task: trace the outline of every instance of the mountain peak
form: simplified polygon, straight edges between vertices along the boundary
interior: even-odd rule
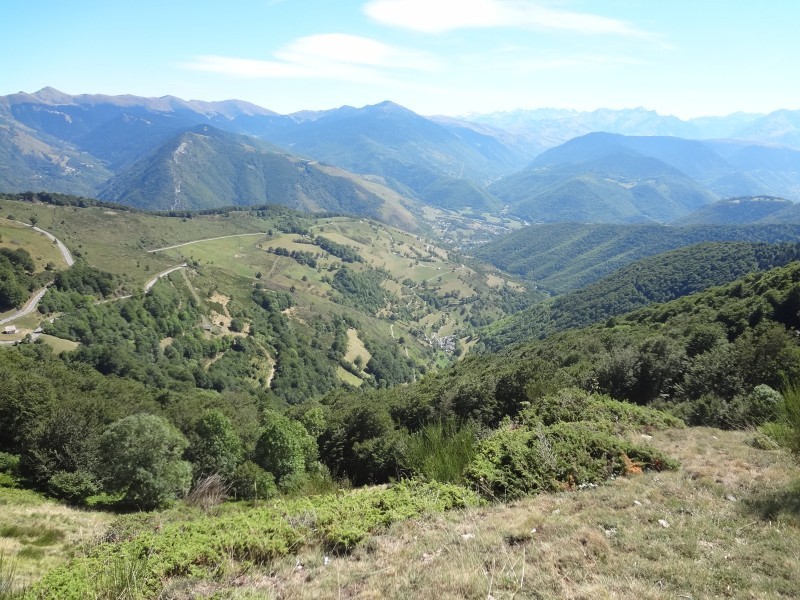
[[[55,104],[70,104],[73,100],[73,96],[62,92],[48,85],[31,95],[43,102]]]

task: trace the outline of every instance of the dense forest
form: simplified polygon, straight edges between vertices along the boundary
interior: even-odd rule
[[[477,249],[476,256],[506,271],[533,282],[538,286],[553,293],[561,293],[580,288],[636,260],[693,244],[705,242],[737,241],[770,243],[795,242],[800,236],[800,225],[762,225],[670,227],[662,225],[614,225],[567,223],[528,226]]]
[[[731,282],[750,273],[785,265],[800,258],[800,243],[771,244],[740,242],[707,242],[681,248],[636,261],[580,289],[565,293],[548,302],[540,303],[518,312],[484,329],[483,343],[486,349],[494,351],[533,338],[541,338],[558,331],[578,328],[630,312],[649,304],[667,301]]]

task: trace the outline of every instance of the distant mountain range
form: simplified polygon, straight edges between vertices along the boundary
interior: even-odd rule
[[[742,142],[708,142],[663,136],[629,136],[599,132],[578,137],[542,153],[525,169],[490,186],[489,191],[510,207],[511,212],[534,222],[670,222],[719,199],[728,197],[771,194],[800,201],[800,150],[756,146]]]
[[[0,191],[54,191],[93,196],[145,208],[188,209],[273,202],[300,209],[336,211],[381,218],[399,226],[413,226],[422,206],[494,214],[503,211],[533,222],[568,221],[622,223],[674,221],[725,197],[773,196],[800,201],[800,111],[780,111],[767,115],[742,114],[685,121],[641,109],[584,113],[556,110],[473,115],[468,119],[424,117],[389,101],[361,108],[346,107],[325,111],[304,111],[285,116],[239,100],[216,102],[187,101],[172,97],[144,98],[133,96],[68,95],[48,87],[33,94],[21,93],[0,97]]]
[[[800,111],[780,110],[768,114],[736,113],[726,116],[713,116],[682,120],[673,116],[663,116],[654,111],[637,108],[620,110],[602,109],[583,112],[571,110],[555,109],[520,110],[482,114],[472,114],[465,116],[466,120],[503,129],[513,133],[535,139],[551,147],[585,134],[598,131],[639,136],[669,136],[693,139],[735,139],[759,144],[778,145],[800,149]]]

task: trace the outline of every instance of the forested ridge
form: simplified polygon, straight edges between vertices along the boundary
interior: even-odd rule
[[[558,331],[579,328],[627,313],[652,303],[664,302],[727,283],[751,273],[785,265],[800,258],[800,243],[771,244],[742,242],[706,242],[681,248],[636,261],[582,288],[561,295],[518,312],[484,329],[483,343],[488,350],[496,350],[533,338],[541,338]]]
[[[580,288],[636,260],[696,243],[722,241],[738,241],[771,243],[794,242],[800,237],[800,225],[761,225],[672,227],[661,225],[612,225],[569,223],[558,223],[525,227],[486,245],[476,251],[476,256],[504,270],[536,283],[539,287],[557,294]]]

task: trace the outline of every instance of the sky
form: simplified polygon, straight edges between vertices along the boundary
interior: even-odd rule
[[[548,107],[581,110],[640,107],[683,118],[744,112],[766,113],[780,109],[800,109],[800,79],[795,61],[800,57],[800,2],[796,0],[377,0],[141,0],[130,2],[83,0],[0,0],[4,24],[0,45],[0,95],[36,91],[48,85],[70,94],[97,93],[208,100],[241,99],[281,113],[373,104],[389,99],[422,115],[462,115]]]

